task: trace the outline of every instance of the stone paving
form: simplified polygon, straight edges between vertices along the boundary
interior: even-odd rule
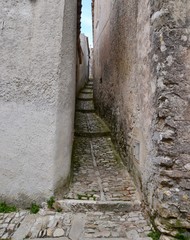
[[[141,209],[141,204],[135,187],[125,167],[122,163],[119,156],[115,150],[110,137],[110,130],[106,125],[96,114],[94,110],[92,90],[93,83],[89,82],[79,95],[76,106],[75,131],[75,138],[73,148],[73,172],[72,183],[68,192],[62,200],[58,200],[53,204],[54,210],[49,210],[46,203],[43,203],[39,213],[34,215],[26,211],[21,211],[16,213],[4,214],[0,214],[0,239],[10,239],[15,240],[30,239],[79,240],[146,240],[150,239],[147,235],[151,229],[146,220]]]
[[[0,239],[2,236],[2,239],[9,239],[9,237],[13,235],[13,234],[19,227],[26,216],[27,214],[28,216],[28,211],[19,211],[21,212],[13,213],[4,213],[6,214],[0,213]]]

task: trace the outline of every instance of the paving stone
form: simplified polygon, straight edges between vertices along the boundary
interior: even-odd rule
[[[71,240],[69,238],[65,237],[61,237],[57,238],[43,238],[43,240]],[[35,238],[32,240],[42,240],[42,238]]]
[[[4,235],[5,229],[3,228],[1,229],[0,230],[0,237],[2,237]]]
[[[79,240],[128,240],[130,239],[124,238],[82,238]],[[136,240],[135,238],[134,240]]]
[[[53,232],[54,230],[52,228],[48,228],[47,231],[47,237],[52,237],[53,236]]]
[[[76,106],[76,110],[79,111],[90,111],[88,110],[94,111],[95,109],[94,108],[94,104],[92,100],[84,101],[86,100],[78,100]]]
[[[54,237],[60,237],[64,236],[64,232],[65,233],[63,229],[59,228],[55,229],[55,230],[53,234]]]
[[[29,232],[31,228],[31,227],[35,222],[37,218],[37,215],[29,215],[27,216],[26,216],[21,225],[18,229],[14,234],[12,237],[12,240],[20,240],[25,238]]]
[[[9,235],[8,232],[4,234],[1,238],[2,239],[8,239]]]
[[[85,216],[86,218],[85,214],[80,213],[75,215],[73,220],[72,223],[71,229],[69,234],[69,238],[72,240],[78,240],[81,235],[83,232],[83,231],[85,224]]]
[[[132,240],[135,239],[139,239],[139,234],[136,230],[132,230],[127,232],[126,233],[127,238]]]
[[[163,235],[161,235],[160,240],[175,240],[175,238],[169,236]]]
[[[101,237],[108,237],[112,234],[108,231],[100,231],[102,232],[98,232],[94,234],[94,237],[98,238]]]
[[[139,238],[139,240],[151,240],[153,239],[149,237],[145,237],[143,238]]]

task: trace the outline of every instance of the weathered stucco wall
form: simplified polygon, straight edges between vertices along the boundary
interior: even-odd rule
[[[39,202],[53,195],[65,185],[69,176],[73,133],[73,124],[75,100],[76,39],[76,35],[77,1],[61,0],[41,0],[31,1],[27,0],[15,1],[0,1],[0,53],[0,137],[0,160],[1,164],[0,173],[0,199],[4,199],[22,204],[28,204],[32,201]]]
[[[150,42],[149,38],[150,24],[146,23],[146,17],[151,13],[148,7],[137,14],[138,10],[138,5],[137,1],[110,1],[102,2],[97,0],[95,3],[95,17],[94,48],[95,70],[95,99],[96,105],[102,115],[104,115],[111,126],[116,140],[117,139],[122,154],[129,168],[134,174],[140,188],[142,184],[142,174],[141,170],[145,164],[148,150],[148,145],[150,137],[149,130],[151,119],[151,110],[149,100],[151,93],[151,85],[149,85],[150,74],[149,59],[146,57],[150,50]],[[141,48],[143,42],[147,41],[145,47]],[[109,9],[106,12],[102,9]],[[138,64],[137,58],[140,59]],[[141,3],[139,1],[139,9]],[[137,27],[137,20],[139,25]],[[148,141],[147,145],[144,143]]]
[[[190,228],[189,215],[190,194],[189,181],[190,176],[189,165],[189,145],[190,141],[189,132],[189,91],[189,28],[190,20],[189,7],[190,3],[182,0],[153,1],[143,0],[110,0],[106,1],[94,0],[94,93],[96,107],[100,114],[105,118],[112,129],[114,138],[117,143],[124,161],[134,178],[151,213],[156,219],[156,223],[160,230],[171,234],[170,227]]]
[[[90,48],[90,54],[89,67],[89,78],[92,79],[93,79],[93,65],[94,61],[93,56],[93,48]]]
[[[88,80],[89,76],[89,49],[88,36],[87,38],[84,34],[80,34],[80,38],[81,54],[81,65],[79,62],[78,65],[77,88],[77,95],[81,89],[85,84]]]

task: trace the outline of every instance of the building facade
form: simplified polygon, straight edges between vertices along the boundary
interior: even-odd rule
[[[96,108],[112,129],[114,139],[122,156],[124,162],[135,180],[143,199],[159,230],[166,233],[172,233],[171,229],[180,228],[190,229],[190,134],[190,104],[189,100],[190,86],[190,36],[190,2],[179,0],[158,1],[140,0],[94,0],[92,5],[93,9],[94,51],[94,92]]]
[[[81,89],[85,84],[88,80],[89,76],[89,61],[90,53],[89,46],[88,37],[81,33],[80,36],[80,45],[81,49],[80,56],[81,54],[81,59],[80,63],[78,60],[77,71],[77,85],[76,89],[77,93],[78,94]]]
[[[13,1],[9,0],[0,2],[0,24],[1,28],[0,45],[0,145],[0,199],[15,203],[28,206],[33,201],[39,202],[43,201],[53,195],[60,193],[69,182],[73,136],[76,88],[77,41],[79,44],[81,1],[59,0],[29,0]]]

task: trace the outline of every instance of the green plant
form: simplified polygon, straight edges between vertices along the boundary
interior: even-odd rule
[[[81,200],[82,199],[82,195],[81,194],[77,194],[78,199]]]
[[[149,237],[150,237],[154,240],[159,240],[161,235],[161,233],[157,231],[153,231],[149,233],[148,236]]]
[[[17,210],[15,206],[7,205],[6,202],[0,202],[0,213],[5,213],[16,212]]]
[[[175,238],[178,239],[182,240],[186,240],[185,236],[181,235],[183,234],[177,233],[179,234],[176,234]]]
[[[180,230],[179,233],[176,234],[175,239],[184,240],[190,240],[190,235],[186,235],[185,232],[186,231]]]
[[[58,212],[62,212],[62,209],[61,208],[57,208],[56,212],[57,211]]]
[[[183,228],[181,223],[180,220],[177,220],[176,223],[176,227],[178,228],[178,232],[175,237],[175,239],[186,240],[190,240],[190,233],[188,232],[184,229]]]
[[[55,204],[55,199],[52,195],[52,198],[51,196],[49,200],[47,200],[48,208],[52,209],[53,207],[54,202]]]
[[[40,206],[35,203],[32,203],[30,209],[30,213],[35,214],[37,214],[39,212],[40,208]]]

